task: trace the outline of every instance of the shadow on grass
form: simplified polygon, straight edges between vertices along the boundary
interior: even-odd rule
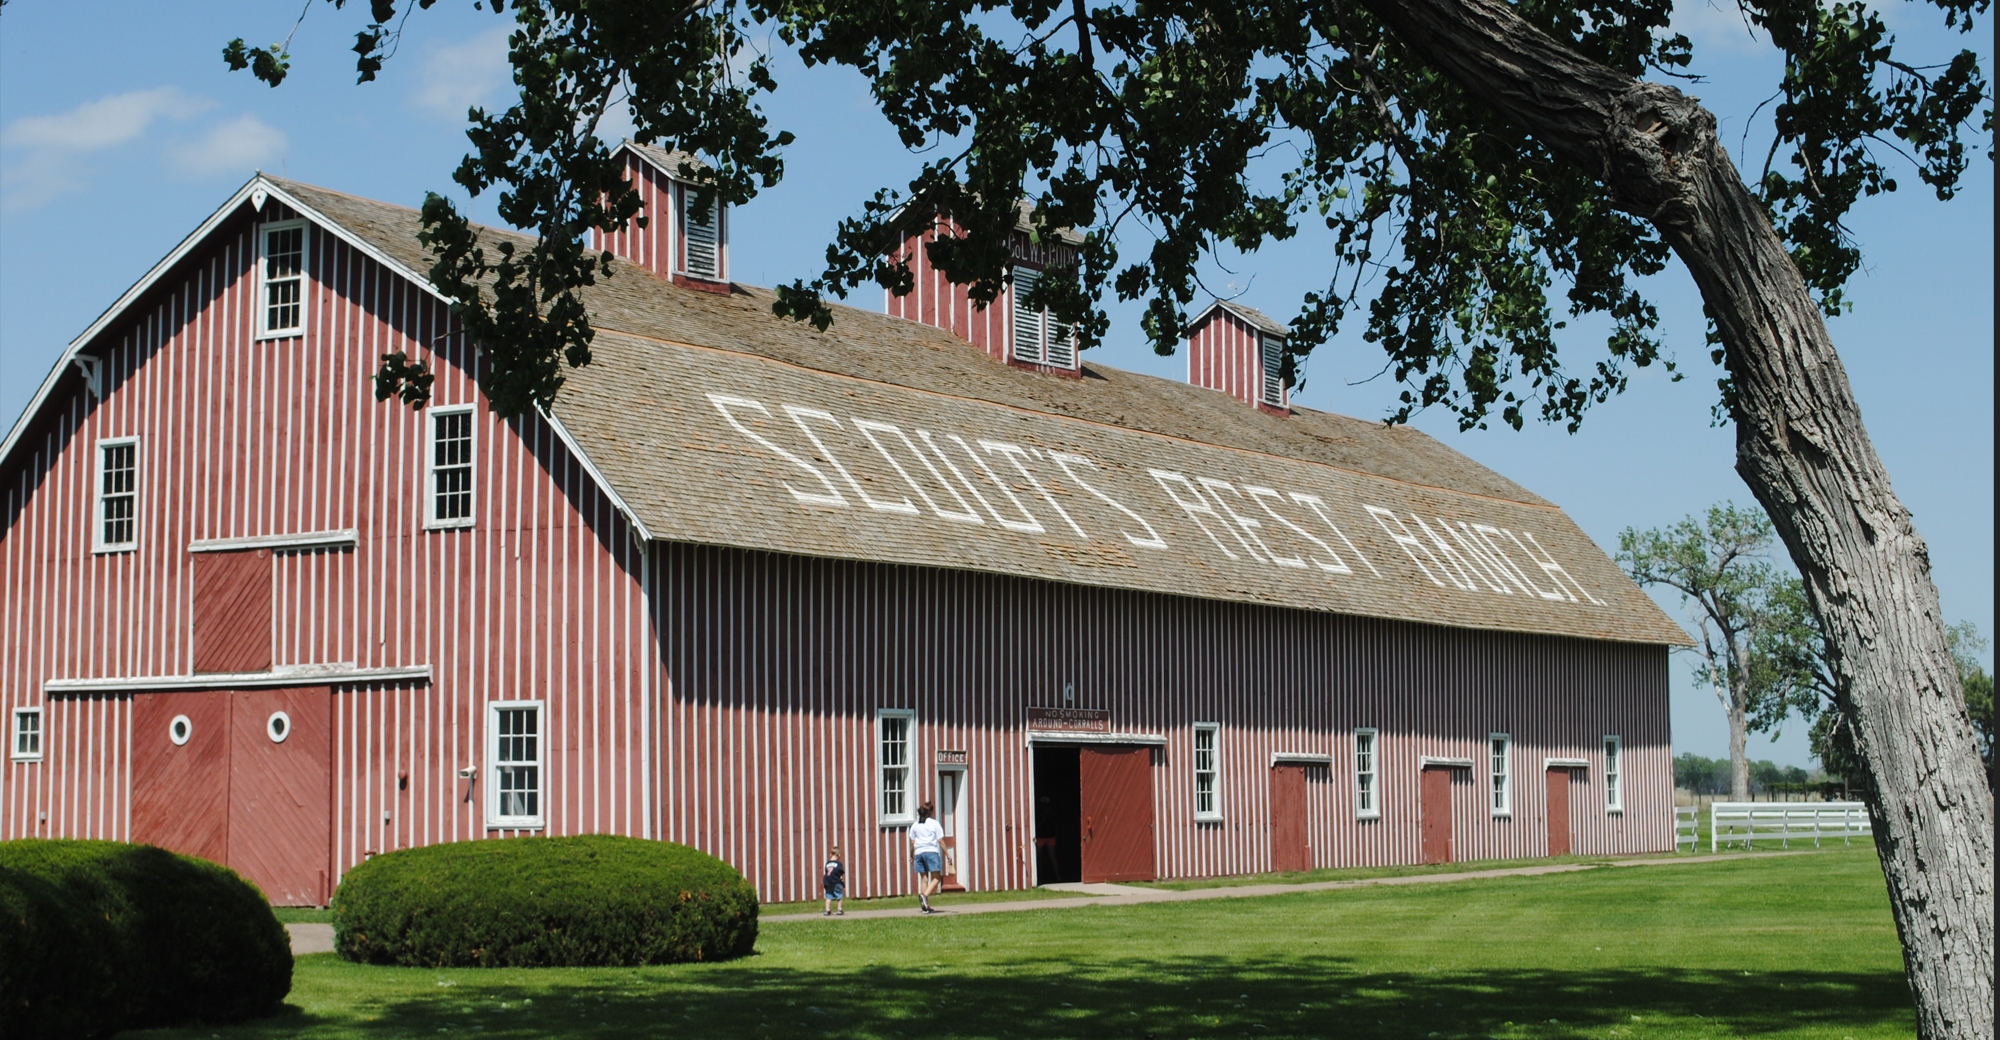
[[[399,985],[350,1017],[311,1016],[293,1008],[281,1017],[218,1031],[222,1036],[397,1037],[459,1035],[487,1037],[918,1038],[1182,1038],[1218,1036],[1289,1037],[1741,1037],[1785,1033],[1837,1036],[1906,1035],[1914,1026],[1904,980],[1895,974],[1647,969],[1584,971],[1528,970],[1359,975],[1344,957],[1303,955],[1279,960],[1125,959],[1073,965],[1033,959],[988,960],[968,973],[943,960],[932,968],[865,967],[828,971],[759,968],[753,961],[719,965],[575,972],[435,972],[343,966],[342,972],[404,972]]]

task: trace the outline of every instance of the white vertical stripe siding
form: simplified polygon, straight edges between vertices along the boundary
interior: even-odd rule
[[[280,665],[431,666],[432,684],[335,689],[335,871],[381,849],[485,835],[482,799],[465,802],[457,768],[482,763],[485,700],[539,698],[549,702],[549,833],[644,831],[632,793],[641,784],[636,682],[649,641],[637,572],[641,554],[623,520],[542,421],[501,422],[485,412],[478,431],[478,525],[465,531],[423,531],[424,414],[374,399],[369,379],[379,355],[399,349],[434,364],[438,403],[476,400],[472,355],[435,297],[318,230],[310,242],[307,328],[299,338],[254,340],[253,221],[242,216],[105,339],[105,398],[91,401],[80,386],[6,484],[0,544],[0,699],[7,707],[43,704],[42,682],[54,678],[187,674],[191,667],[189,540],[356,528],[357,546],[273,554],[274,661]],[[130,740],[128,695],[47,697],[49,752],[42,763],[6,763],[0,774],[0,836],[127,837]],[[134,433],[141,437],[138,551],[93,556],[90,523],[96,441]],[[263,219],[292,216],[273,201]]]
[[[1579,805],[1579,854],[1671,849],[1671,793],[1664,648],[1466,631],[1072,586],[998,576],[663,544],[654,565],[663,654],[660,788],[661,836],[700,847],[742,868],[770,901],[812,898],[819,852],[836,843],[846,849],[856,898],[910,890],[903,831],[875,824],[872,725],[877,708],[914,708],[918,793],[933,797],[938,748],[969,751],[969,879],[977,889],[1032,885],[1030,761],[1022,726],[1027,705],[1060,706],[1064,683],[1074,683],[1078,707],[1109,708],[1117,730],[1166,734],[1169,745],[1155,756],[1156,859],[1163,878],[1269,871],[1269,762],[1274,751],[1330,754],[1331,768],[1309,770],[1310,845],[1320,867],[1415,862],[1419,755],[1480,758],[1489,731],[1511,731],[1519,776],[1537,775],[1543,756],[1600,758],[1603,733],[1627,738],[1629,808],[1623,819],[1602,813],[1601,801]],[[1510,820],[1486,812],[1487,780],[1475,769],[1453,778],[1455,855],[1465,860],[1544,854],[1543,790],[1523,783]],[[1196,720],[1222,723],[1223,822],[1192,821],[1191,726]],[[1351,730],[1378,727],[1382,819],[1354,819]]]

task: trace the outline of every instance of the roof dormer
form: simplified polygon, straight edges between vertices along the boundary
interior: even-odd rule
[[[608,251],[680,286],[724,293],[729,291],[727,226],[728,210],[713,193],[702,207],[699,187],[685,175],[706,166],[690,155],[625,140],[616,152],[624,164],[627,178],[639,194],[646,227],[640,228],[635,220],[625,231],[610,235],[593,231],[593,248]]]
[[[1247,404],[1281,414],[1289,412],[1289,389],[1282,376],[1283,352],[1290,328],[1252,308],[1219,299],[1190,323],[1187,338],[1189,383],[1227,393]]]
[[[990,305],[972,300],[968,286],[955,284],[931,264],[926,245],[940,238],[960,237],[960,227],[947,216],[907,224],[897,256],[908,264],[915,280],[912,292],[903,296],[887,295],[887,313],[948,331],[999,360],[1035,370],[1074,375],[1081,371],[1074,326],[1057,321],[1043,308],[1031,310],[1017,305],[1017,298],[1025,297],[1048,269],[1075,267],[1082,238],[1065,228],[1051,242],[1036,239],[1029,218],[1034,206],[1023,200],[1012,238],[1009,282]]]

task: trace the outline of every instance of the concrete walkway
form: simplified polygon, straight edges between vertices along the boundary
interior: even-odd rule
[[[1486,878],[1533,876],[1614,868],[1688,864],[1800,853],[1775,852],[1672,856],[1611,861],[1604,864],[1555,864],[1428,874],[1301,883],[1263,883],[1184,890],[1164,889],[1114,884],[1051,884],[1046,889],[1082,895],[1074,898],[1004,901],[953,905],[948,895],[937,900],[938,914],[963,915],[1058,909],[1086,906],[1112,906],[1268,896],[1363,887],[1434,884]],[[918,908],[850,910],[840,920],[922,916]],[[760,916],[760,923],[830,920],[818,912]]]
[[[327,923],[290,923],[285,926],[290,936],[291,949],[294,956],[333,952],[335,948],[334,925]]]

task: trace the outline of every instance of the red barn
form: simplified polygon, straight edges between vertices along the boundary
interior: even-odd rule
[[[653,221],[602,243],[630,261],[589,295],[597,361],[573,374],[549,413],[499,418],[478,391],[481,358],[427,282],[416,212],[263,175],[243,187],[75,340],[0,448],[0,685],[10,754],[0,775],[0,834],[150,840],[236,866],[281,904],[323,904],[345,868],[384,850],[480,837],[610,832],[689,843],[739,866],[769,900],[811,898],[825,847],[845,848],[857,897],[910,889],[904,828],[920,801],[936,801],[950,834],[949,880],[979,890],[1062,880],[1201,876],[1308,867],[1672,849],[1667,649],[1686,638],[1557,507],[1416,431],[1291,406],[1268,365],[1277,323],[1231,303],[1212,309],[1190,342],[1191,385],[1082,363],[1062,327],[1003,298],[984,310],[932,276],[897,316],[842,309],[828,333],[770,315],[771,292],[730,282],[726,212],[698,209],[675,156],[627,145]],[[427,410],[374,400],[369,375],[394,350],[439,373]],[[1062,257],[1024,238],[1016,284]]]

